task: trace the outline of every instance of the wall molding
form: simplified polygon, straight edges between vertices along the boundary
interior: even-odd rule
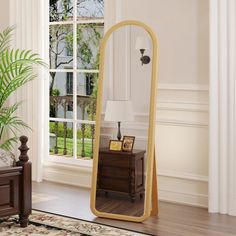
[[[163,170],[157,169],[158,176],[162,176],[172,178],[182,179],[187,180],[195,181],[204,182],[208,183],[208,176],[200,175],[195,174],[191,173],[182,172],[169,170]]]
[[[156,125],[173,126],[187,127],[200,128],[208,128],[208,122],[206,121],[201,121],[182,119],[172,119],[164,118],[166,119],[160,118],[159,117],[156,121]],[[122,124],[122,129],[137,130],[144,130],[144,131],[148,129],[148,124],[144,122],[134,122],[130,123],[126,122],[128,123]],[[117,127],[115,123],[102,122],[101,128],[109,128],[116,129]]]
[[[156,125],[174,126],[186,127],[199,128],[208,128],[208,124],[207,122],[195,121],[184,120],[170,119],[158,119],[156,123]]]
[[[187,127],[204,128],[208,128],[208,114],[209,110],[208,95],[208,86],[200,86],[180,85],[176,86],[175,84],[161,84],[157,99],[157,116],[156,125],[174,126]],[[140,129],[147,129],[143,126],[146,120],[148,120],[148,114],[144,112],[135,112],[135,118],[138,122],[132,123],[134,124],[129,123],[130,128],[133,129],[139,128]]]
[[[178,102],[169,100],[167,101],[157,101],[157,110],[165,110],[178,111],[195,112],[207,112],[207,114],[209,109],[209,105],[207,102],[203,103],[187,102]]]
[[[209,90],[209,86],[207,85],[191,84],[185,84],[169,83],[158,83],[158,90],[163,90],[186,91],[204,92],[208,92]]]
[[[172,119],[157,119],[156,124],[156,125],[171,126],[187,127],[198,128],[208,128],[208,122],[194,121],[186,120],[180,119],[182,120]],[[134,122],[131,124],[122,124],[122,129],[137,130],[147,130],[148,128],[147,124],[146,124],[142,122]],[[117,128],[115,124],[107,123],[106,122],[106,126],[103,122],[102,127],[103,128],[110,128],[115,129]]]
[[[165,99],[163,95],[158,93],[157,104],[157,110],[164,110],[179,111],[183,111],[194,112],[192,111],[199,112],[208,112],[209,108],[208,96],[208,92],[206,93],[205,93],[207,90],[197,88],[187,89],[184,87],[174,87],[174,85],[169,85],[171,86],[163,87],[161,86],[160,90],[166,91],[165,92]],[[207,94],[207,99],[203,98],[200,101],[194,97],[194,98],[189,101],[184,99],[184,97],[176,97],[176,93],[172,93],[174,92],[178,92],[181,94],[183,91],[193,93],[194,91],[199,93],[199,96],[202,96],[201,92],[205,92],[203,94]],[[148,115],[144,113],[136,113],[141,115],[143,114]],[[103,114],[104,116],[104,111]]]

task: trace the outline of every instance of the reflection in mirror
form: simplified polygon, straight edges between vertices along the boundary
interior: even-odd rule
[[[139,217],[143,215],[144,211],[144,206],[146,186],[145,179],[146,174],[145,170],[147,165],[148,147],[149,109],[151,86],[152,56],[152,50],[151,39],[148,33],[141,27],[132,25],[133,26],[124,26],[113,32],[106,45],[105,52],[105,62],[102,99],[102,107],[100,137],[100,143],[98,159],[98,167],[96,197],[96,209],[101,212]]]

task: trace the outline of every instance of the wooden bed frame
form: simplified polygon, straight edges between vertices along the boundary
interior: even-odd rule
[[[31,163],[29,160],[27,153],[29,149],[26,144],[29,139],[25,136],[21,136],[20,139],[21,145],[18,149],[20,150],[20,154],[19,159],[16,164],[16,166],[12,167],[0,168],[0,218],[3,217],[19,214],[19,222],[21,227],[27,227],[29,221],[28,218],[31,213],[32,205],[32,194],[31,171]]]

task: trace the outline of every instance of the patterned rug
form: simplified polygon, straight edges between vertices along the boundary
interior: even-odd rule
[[[18,223],[18,218],[16,216],[0,219],[0,236],[14,236],[16,235],[21,236],[25,236],[29,235],[36,236],[44,235],[53,236],[85,236],[89,235],[94,236],[142,236],[146,234],[139,233],[127,230],[99,224],[67,217],[36,211],[34,210],[30,218],[30,225],[26,228],[21,228]]]

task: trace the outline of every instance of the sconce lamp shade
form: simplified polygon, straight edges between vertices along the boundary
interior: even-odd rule
[[[108,100],[106,106],[105,116],[104,120],[107,121],[113,121],[117,122],[128,121],[133,121],[134,119],[133,111],[132,106],[132,102],[127,100],[123,100],[115,101]]]
[[[149,50],[150,50],[150,43],[148,39],[149,38],[143,37],[139,36],[141,37],[137,37],[136,40],[135,49],[138,50],[142,49]]]

